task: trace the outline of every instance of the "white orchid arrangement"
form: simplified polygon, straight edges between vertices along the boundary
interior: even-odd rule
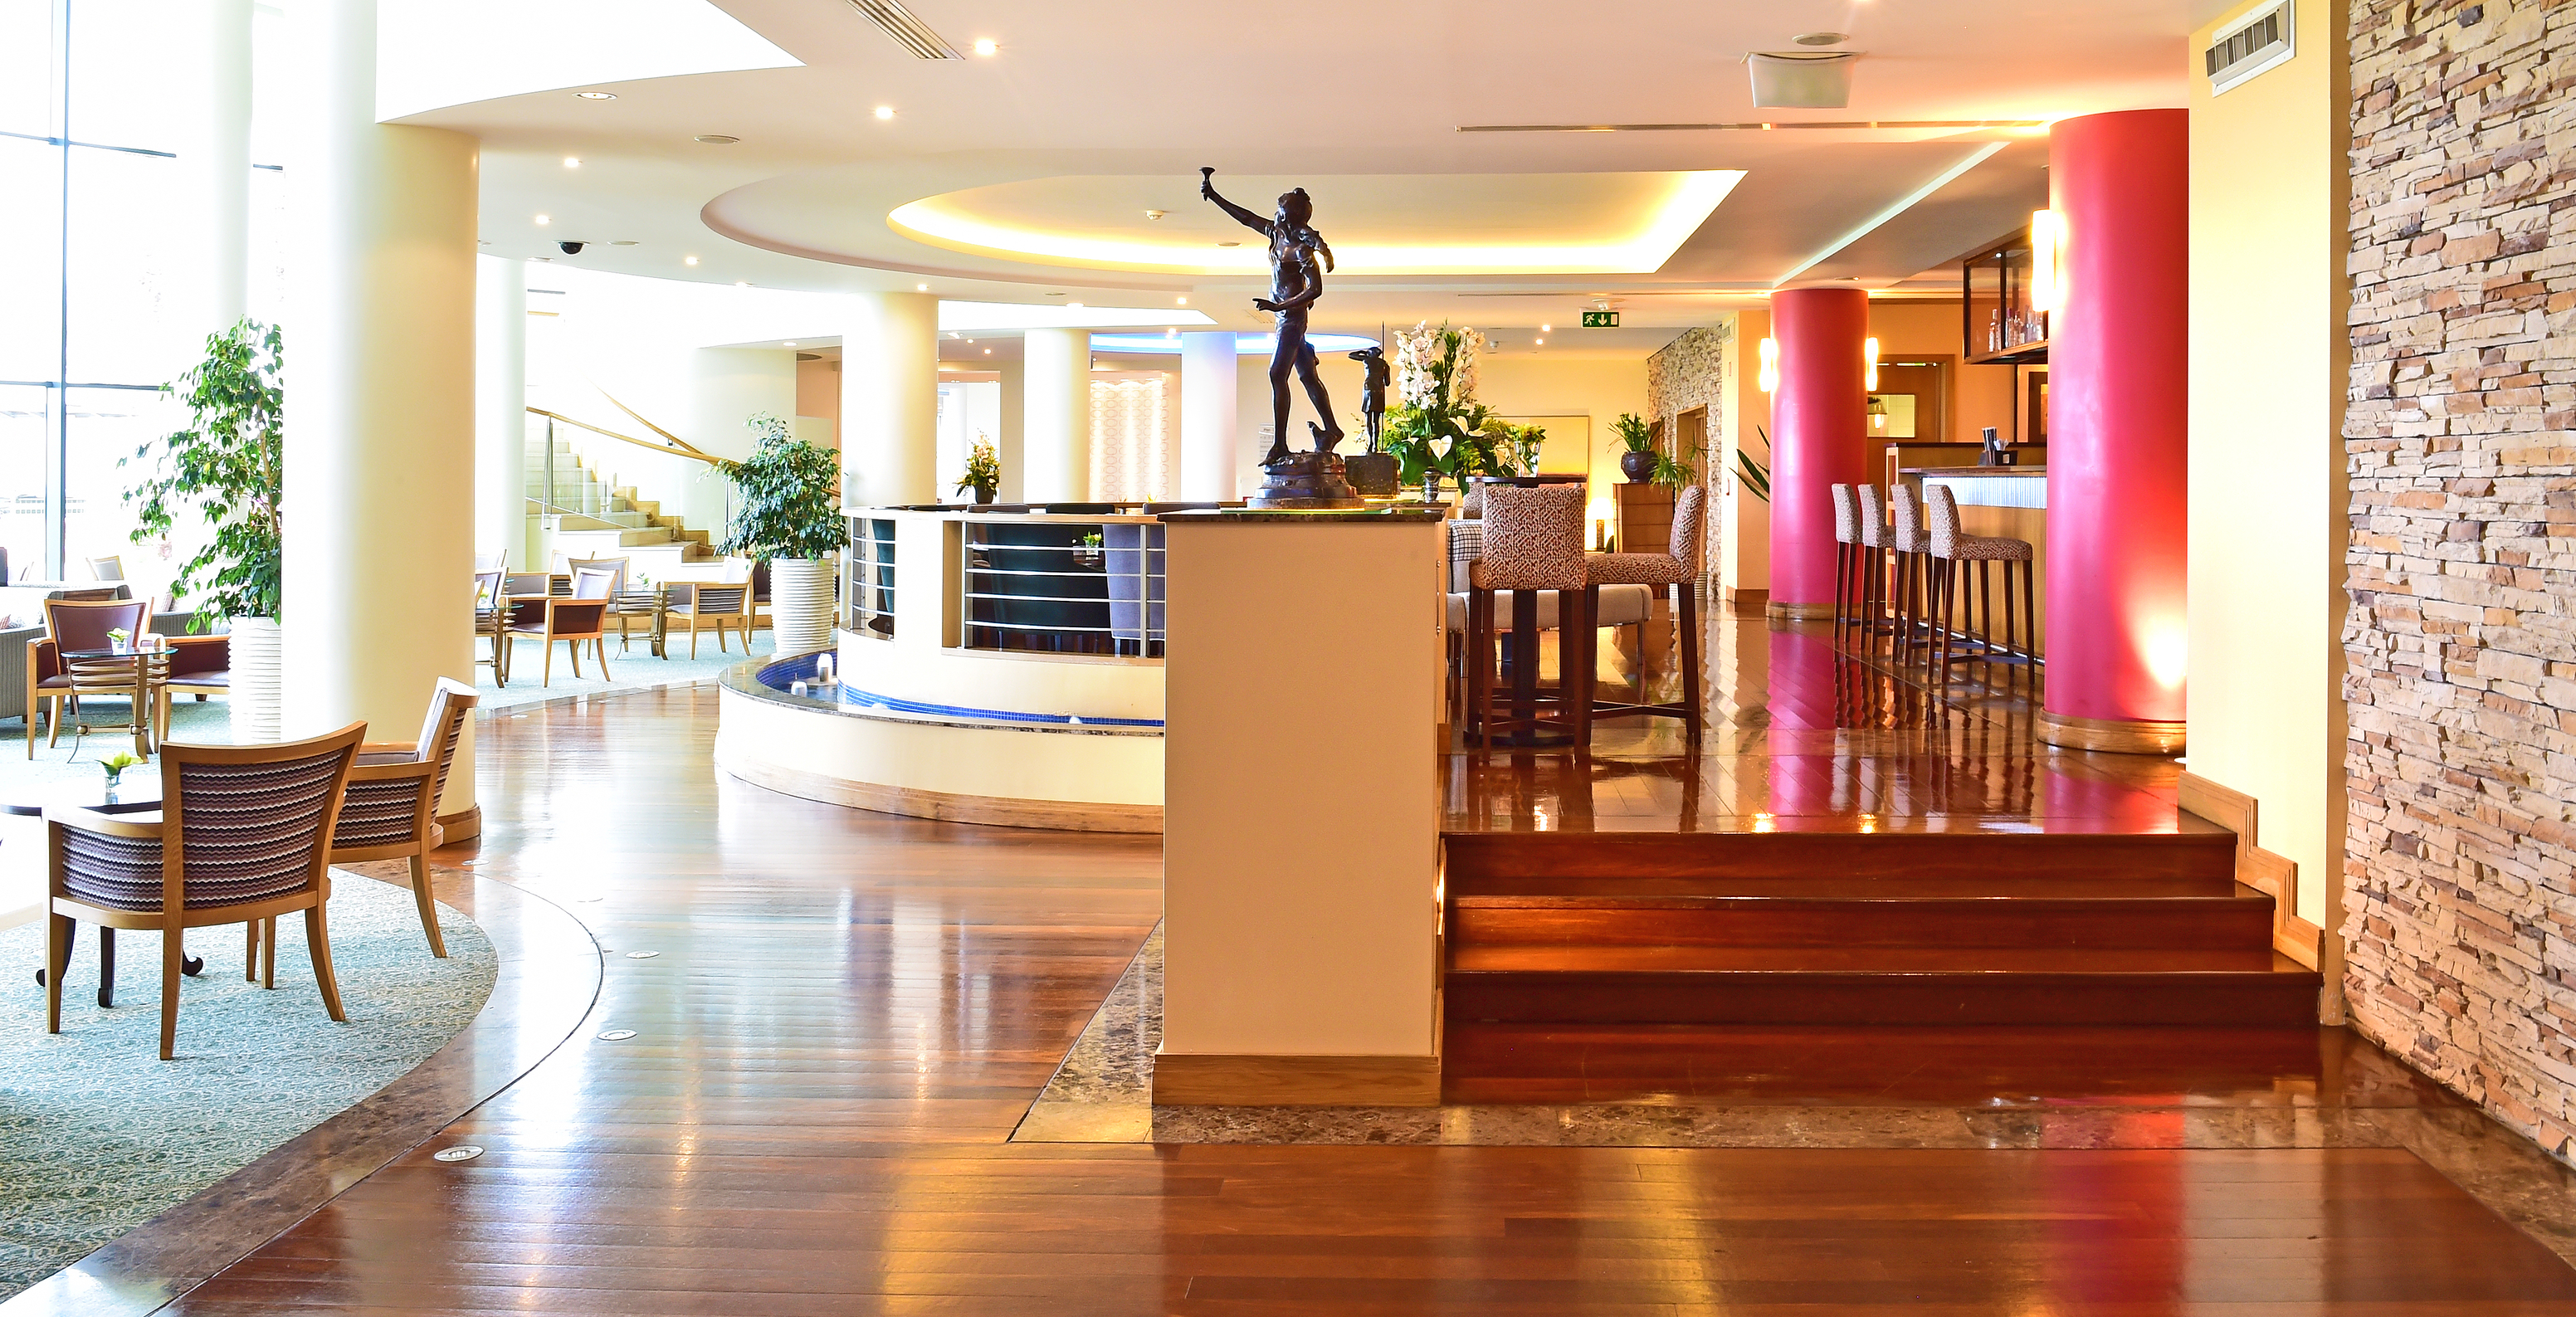
[[[1494,468],[1493,444],[1484,433],[1492,414],[1476,399],[1479,354],[1491,343],[1473,327],[1429,326],[1427,321],[1393,334],[1398,405],[1386,415],[1382,447],[1400,457],[1403,479],[1409,482],[1435,471],[1461,477]],[[1445,450],[1434,450],[1444,440]]]

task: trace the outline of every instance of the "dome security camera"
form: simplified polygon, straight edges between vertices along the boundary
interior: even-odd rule
[[[586,244],[581,241],[562,241],[557,244],[559,248],[565,255],[578,255],[583,249]]]

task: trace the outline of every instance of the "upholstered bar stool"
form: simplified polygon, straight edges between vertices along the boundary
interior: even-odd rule
[[[1703,723],[1698,619],[1696,605],[1706,493],[1705,486],[1691,485],[1677,494],[1667,553],[1588,554],[1583,563],[1590,608],[1596,611],[1602,586],[1637,583],[1657,588],[1678,587],[1677,625],[1684,689],[1682,702],[1657,704],[1600,703],[1593,706],[1594,717],[1648,714],[1683,717],[1693,737],[1700,733]]]
[[[1899,483],[1891,493],[1889,546],[1896,556],[1894,660],[1903,664],[1919,640],[1925,642],[1928,662],[1929,638],[1918,633],[1925,624],[1930,535],[1923,527],[1919,501],[1914,487]]]
[[[1945,686],[1952,657],[1952,633],[1949,623],[1962,565],[1974,565],[1976,585],[1965,606],[1962,630],[1974,629],[1979,661],[1996,662],[1988,564],[2002,564],[2005,655],[2035,662],[2034,551],[2030,542],[2012,538],[1963,535],[1954,496],[1946,486],[1934,485],[1928,491],[1929,550],[1932,569],[1933,611],[1938,619],[1933,662],[1936,680]],[[2015,616],[2013,580],[2016,564],[2020,569],[2022,605],[2018,621]]]
[[[1861,591],[1856,585],[1856,574],[1862,565],[1863,549],[1859,536],[1859,509],[1857,491],[1850,485],[1837,483],[1831,486],[1834,510],[1836,552],[1835,577],[1834,632],[1838,645],[1844,632],[1858,620]]]
[[[1883,496],[1874,484],[1861,484],[1854,489],[1859,521],[1856,530],[1856,542],[1861,551],[1860,576],[1862,636],[1874,651],[1877,635],[1894,633],[1887,619],[1888,553],[1894,543]]]
[[[1595,638],[1583,547],[1586,488],[1581,484],[1519,485],[1494,482],[1485,487],[1481,553],[1471,565],[1468,595],[1468,715],[1472,732],[1488,747],[1500,736],[1518,738],[1556,731],[1572,735],[1578,748],[1588,746],[1591,718],[1588,677]],[[1540,593],[1544,591],[1558,591],[1560,630],[1560,679],[1554,691],[1543,695],[1539,688]],[[1496,594],[1511,591],[1512,672],[1509,692],[1494,691]]]

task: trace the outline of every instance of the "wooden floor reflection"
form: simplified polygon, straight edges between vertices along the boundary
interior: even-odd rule
[[[1444,828],[1453,831],[1864,831],[2151,832],[2175,829],[2175,785],[2181,768],[2170,758],[2060,750],[2036,739],[2037,679],[2020,667],[1961,665],[1944,692],[1932,691],[1919,668],[1838,648],[1826,623],[1780,624],[1718,605],[1704,621],[1707,726],[1695,750],[1678,719],[1632,716],[1598,723],[1588,757],[1565,750],[1474,750],[1459,737],[1443,767]],[[1677,698],[1668,625],[1646,631],[1645,688],[1655,698]],[[1602,647],[1604,691],[1637,689],[1638,655],[1632,632]]]

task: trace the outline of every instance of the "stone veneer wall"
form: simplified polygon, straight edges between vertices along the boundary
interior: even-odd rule
[[[2351,380],[2345,439],[2350,505],[2346,772],[2350,799],[2342,925],[2350,1015],[2364,1032],[2565,1158],[2576,1130],[2576,937],[2576,432],[2576,369],[2566,336],[2576,331],[2576,245],[2552,247],[2553,233],[2576,225],[2576,6],[2544,0],[2352,0]]]
[[[1703,533],[1703,572],[1715,572],[1727,508],[1715,478],[1723,463],[1732,462],[1732,437],[1723,432],[1731,414],[1725,405],[1735,328],[1731,319],[1724,324],[1691,328],[1646,360],[1648,421],[1661,423],[1663,439],[1669,444],[1677,431],[1678,413],[1694,407],[1707,407],[1707,452],[1693,460],[1699,483],[1709,487]],[[1602,440],[1617,449],[1615,433]]]

